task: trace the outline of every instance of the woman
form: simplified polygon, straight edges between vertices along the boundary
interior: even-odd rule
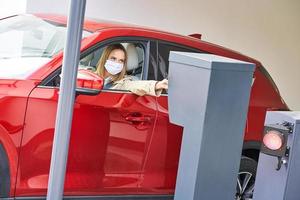
[[[166,79],[159,81],[150,80],[134,81],[132,77],[126,75],[126,68],[127,54],[125,48],[120,44],[114,44],[106,47],[102,54],[97,66],[97,74],[104,79],[104,88],[107,89],[128,90],[135,94],[141,96],[145,95],[160,96],[163,89],[168,89],[168,80]]]

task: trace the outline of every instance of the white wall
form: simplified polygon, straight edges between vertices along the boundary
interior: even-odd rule
[[[215,43],[228,47],[260,60],[268,70],[278,86],[282,95],[290,107],[295,110],[300,110],[300,28],[299,24],[300,18],[300,0],[225,0],[184,0],[154,0],[150,1],[142,0],[87,0],[86,16],[91,17],[121,21],[154,27],[177,33],[186,34],[198,32],[203,34],[203,39]],[[68,10],[68,1],[63,2],[60,0],[28,0],[27,12],[37,12],[58,13],[67,14]]]
[[[26,8],[27,0],[0,0],[0,18],[16,14],[21,13],[22,13],[26,12]]]

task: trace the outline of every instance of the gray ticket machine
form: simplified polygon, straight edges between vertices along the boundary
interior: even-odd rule
[[[266,116],[262,147],[260,152],[253,198],[255,200],[300,200],[299,190],[300,192],[300,112],[291,112],[269,111]]]
[[[248,108],[249,98],[254,68],[253,64],[209,54],[190,53],[178,52],[171,52],[169,59],[170,64],[169,69],[169,87],[168,96],[170,122],[183,126],[184,128],[175,193],[175,200],[233,200],[235,195],[237,182],[237,178],[241,156],[244,132]]]

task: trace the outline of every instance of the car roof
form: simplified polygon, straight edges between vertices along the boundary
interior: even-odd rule
[[[251,62],[256,64],[256,66],[260,66],[261,64],[260,62],[248,56],[244,55],[239,52],[229,49],[225,47],[208,42],[202,40],[191,36],[187,36],[169,32],[160,30],[153,28],[146,27],[138,25],[130,24],[121,22],[105,20],[88,18],[84,20],[83,29],[90,32],[96,32],[107,29],[133,29],[145,31],[149,31],[168,35],[183,38],[187,40],[192,41],[203,44],[210,47],[209,49],[213,49],[229,53],[230,54],[236,55],[242,60],[247,62]],[[34,15],[45,20],[64,25],[68,24],[67,23],[67,17],[63,15],[55,14],[49,14],[35,13]]]
[[[84,20],[84,22],[83,29],[90,32],[96,32],[103,29],[110,28],[120,28],[131,27],[142,28],[141,26],[130,24],[114,21],[98,19],[90,18],[88,18]],[[67,25],[67,17],[63,15],[53,14],[46,14],[36,13],[34,15],[45,20]]]

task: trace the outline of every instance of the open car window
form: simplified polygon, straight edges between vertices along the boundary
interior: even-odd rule
[[[129,42],[120,42],[126,50],[127,54],[127,67],[126,74],[130,76],[135,80],[143,80],[143,72],[145,64],[145,44],[140,42]],[[78,69],[78,76],[77,74],[78,79],[86,77],[89,73],[94,79],[98,75],[96,71],[102,54],[107,45],[113,44],[115,43],[111,43],[100,47],[86,54],[80,59]],[[53,78],[44,85],[49,86],[59,87],[61,78],[61,70],[59,70]],[[81,75],[84,73],[84,76]]]
[[[121,44],[123,45],[126,50],[128,56],[127,61],[127,71],[126,69],[127,75],[133,76],[137,79],[141,80],[142,78],[142,74],[144,63],[145,58],[144,60],[145,55],[144,50],[145,52],[144,47],[141,43],[127,42],[122,42]],[[84,69],[89,70],[96,73],[96,72],[100,58],[106,46],[104,46],[90,53],[81,59],[79,63],[79,69]]]

